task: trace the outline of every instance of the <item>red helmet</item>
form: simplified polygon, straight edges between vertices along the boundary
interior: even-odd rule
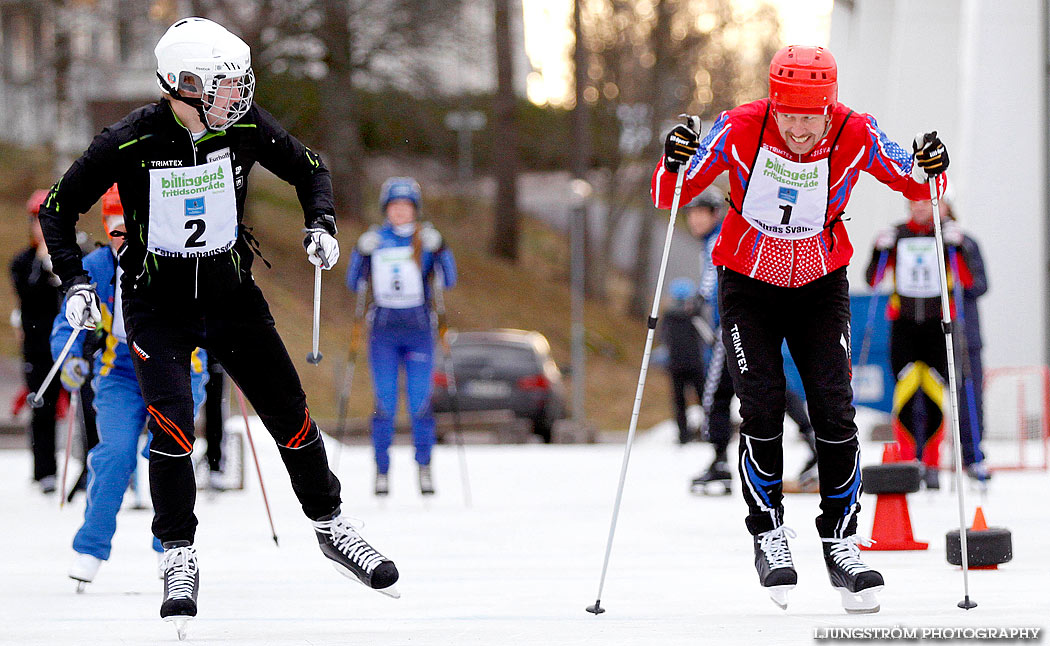
[[[773,56],[769,69],[770,99],[774,110],[781,113],[826,114],[837,102],[837,65],[831,53],[822,47],[808,46],[788,46],[781,49]]]
[[[107,235],[112,239],[111,232],[119,226],[124,225],[124,212],[116,183],[106,191],[102,197],[101,204],[103,226]]]
[[[40,207],[46,199],[49,193],[49,190],[43,189],[39,189],[34,191],[26,203],[26,207],[27,211],[30,215],[37,216],[39,212]]]

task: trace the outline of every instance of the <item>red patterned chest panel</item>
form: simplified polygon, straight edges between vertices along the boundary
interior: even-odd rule
[[[759,241],[756,246],[752,240],[747,260],[748,272],[752,277],[777,286],[793,287],[805,284],[828,273],[828,257],[819,235],[800,240],[788,240],[759,235]]]

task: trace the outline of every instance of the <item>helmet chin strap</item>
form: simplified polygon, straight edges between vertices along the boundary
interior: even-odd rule
[[[170,97],[183,103],[195,109],[198,115],[200,121],[206,130],[211,133],[221,132],[215,129],[210,126],[203,106],[203,100],[199,98],[184,97],[174,88],[166,82],[158,72],[157,76],[161,83],[162,87]]]

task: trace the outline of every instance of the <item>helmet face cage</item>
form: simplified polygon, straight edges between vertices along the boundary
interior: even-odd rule
[[[175,23],[162,38],[155,51],[158,61],[158,78],[161,88],[172,97],[196,108],[204,125],[211,131],[223,131],[246,114],[250,108],[254,92],[255,78],[251,66],[250,49],[242,40],[218,24],[201,18],[188,18]]]

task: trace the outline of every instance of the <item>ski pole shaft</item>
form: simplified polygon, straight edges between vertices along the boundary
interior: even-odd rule
[[[591,606],[587,606],[587,611],[597,615],[605,612],[600,604],[609,562],[625,481],[633,441],[636,431],[640,408],[657,320],[660,300],[672,238],[674,225],[679,205],[686,164],[683,164],[678,170],[662,256],[651,313],[648,320],[648,329],[637,388],[622,463],[601,573],[596,602]]]
[[[72,449],[73,437],[73,433],[76,421],[76,416],[80,395],[79,390],[74,390],[70,392],[69,401],[69,405],[67,413],[69,420],[66,438],[66,442],[60,486],[58,490],[60,503],[60,509],[62,509],[66,500],[66,485],[69,460]]]
[[[319,350],[319,336],[320,320],[321,298],[321,289],[322,269],[319,265],[315,266],[314,279],[313,302],[312,343],[312,349],[311,353],[307,355],[306,361],[313,365],[319,364],[323,357]]]
[[[352,324],[346,369],[338,403],[338,419],[336,431],[336,453],[333,459],[333,472],[338,472],[342,448],[342,440],[344,435],[350,395],[355,373],[357,358],[360,348],[363,331],[363,322],[367,299],[367,281],[361,279],[357,285],[357,299],[354,320]]]
[[[27,395],[27,403],[33,408],[40,408],[43,404],[43,397],[54,377],[60,369],[78,336],[82,328],[74,328],[72,332],[46,376],[41,385],[35,392],[32,392]]]
[[[960,608],[969,609],[978,605],[969,598],[968,571],[968,545],[966,533],[965,500],[961,451],[957,381],[952,334],[952,318],[948,288],[944,246],[940,217],[938,193],[936,176],[929,177],[930,199],[932,207],[941,296],[942,318],[942,327],[944,332],[948,367],[950,415],[952,423],[953,453],[959,518],[961,560],[963,577],[964,599],[957,604]]]
[[[858,366],[866,365],[871,343],[871,339],[874,322],[875,312],[877,308],[878,298],[878,292],[873,292],[872,300],[869,302],[861,349],[859,356]],[[880,253],[878,264],[875,275],[876,282],[880,279],[888,261],[889,251],[884,249]]]
[[[260,486],[262,496],[273,539],[275,545],[279,546],[278,538],[276,532],[273,519],[266,492],[255,446],[251,434],[245,399],[243,393],[238,386],[234,385],[234,390],[236,391],[239,405],[245,425],[245,432],[253,458]]]
[[[447,338],[447,321],[444,297],[444,273],[440,263],[435,263],[434,289],[435,305],[438,315],[438,334],[445,358],[444,367],[448,384],[447,390],[453,421],[453,437],[457,448],[465,506],[469,508],[472,504],[472,495],[466,457],[465,445],[462,434],[458,402],[458,391],[450,345]]]

